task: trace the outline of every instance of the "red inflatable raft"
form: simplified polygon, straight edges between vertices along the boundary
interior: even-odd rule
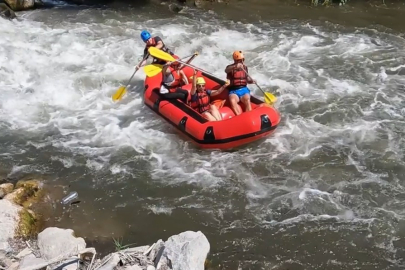
[[[156,75],[145,79],[144,102],[147,106],[175,127],[189,138],[198,146],[205,149],[230,149],[239,147],[266,137],[273,133],[280,121],[280,114],[271,106],[256,98],[251,95],[252,111],[248,112],[244,112],[244,105],[240,101],[239,105],[243,111],[242,115],[236,116],[230,106],[228,99],[228,90],[226,89],[219,95],[211,98],[211,103],[216,105],[222,115],[223,120],[219,121],[207,121],[202,115],[180,100],[165,100],[159,92],[161,86],[162,76],[162,72]],[[198,76],[204,77],[206,84],[206,89],[217,89],[226,82],[213,77],[208,74],[199,72]],[[184,65],[182,69],[189,79],[193,75],[193,69]],[[190,91],[191,89],[191,83],[181,88]]]

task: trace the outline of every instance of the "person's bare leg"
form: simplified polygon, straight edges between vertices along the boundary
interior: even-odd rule
[[[205,118],[210,121],[216,121],[216,118],[208,111],[207,111],[202,114],[204,118]]]
[[[251,105],[250,99],[250,95],[248,94],[246,94],[242,96],[241,100],[245,105],[245,111],[247,112],[252,110]]]
[[[231,107],[235,114],[236,115],[240,115],[242,113],[239,106],[238,107],[239,97],[235,94],[231,94],[230,93],[229,98],[231,105]]]
[[[215,105],[210,105],[210,112],[214,117],[217,121],[222,120],[222,117],[218,109]]]

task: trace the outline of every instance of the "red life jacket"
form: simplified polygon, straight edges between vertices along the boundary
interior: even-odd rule
[[[175,89],[177,87],[181,86],[183,83],[183,81],[180,75],[181,74],[178,74],[176,70],[169,66],[168,69],[172,70],[171,71],[172,77],[173,75],[174,80],[171,84],[171,85],[164,84],[167,89],[169,89],[170,92],[176,92]]]
[[[231,72],[227,74],[227,78],[230,82],[230,85],[231,89],[234,85],[236,88],[240,88],[244,86],[247,86],[248,80],[248,78],[246,74],[242,69],[234,68]],[[244,64],[243,66],[244,70],[248,71],[247,70],[247,68]]]
[[[206,92],[205,91],[201,93],[197,92],[197,95],[198,97],[196,101],[191,102],[191,106],[195,111],[196,109],[199,113],[203,113],[206,111],[210,109],[210,98]]]

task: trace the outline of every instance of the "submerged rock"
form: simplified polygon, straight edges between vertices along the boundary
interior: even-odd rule
[[[194,3],[194,5],[198,8],[203,8],[204,4],[205,1],[203,0],[195,0]]]
[[[16,18],[16,16],[13,10],[8,7],[5,3],[0,3],[0,16],[5,18],[8,19],[12,19]]]
[[[181,12],[184,8],[185,7],[176,3],[173,3],[169,5],[170,12],[171,10],[172,12],[177,13]]]

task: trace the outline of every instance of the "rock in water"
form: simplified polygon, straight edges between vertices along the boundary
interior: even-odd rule
[[[173,12],[178,13],[184,9],[184,7],[175,3],[173,3],[169,5],[169,9]]]
[[[0,16],[1,16],[8,19],[12,19],[16,18],[16,16],[14,12],[15,11],[13,11],[4,3],[0,3]]]
[[[11,183],[5,183],[0,185],[0,199],[4,197],[6,195],[12,192],[14,188],[14,185]],[[0,5],[0,10],[1,8],[1,3]]]
[[[6,251],[9,247],[8,242],[9,239],[14,237],[16,228],[17,228],[19,221],[19,213],[22,207],[15,205],[7,200],[0,200],[0,249],[5,249]]]
[[[73,235],[74,231],[70,229],[62,229],[54,227],[50,227],[42,231],[38,236],[38,246],[40,250],[42,257],[47,260],[50,260],[60,256],[61,257],[72,255],[78,255],[79,251],[85,248],[86,244],[83,238],[79,237],[77,238]]]
[[[198,8],[203,8],[204,4],[204,1],[202,0],[195,0],[194,3],[194,5]]]
[[[205,235],[201,231],[195,232],[191,231],[187,231],[177,235],[171,236],[165,243],[165,249],[163,255],[170,259],[173,269],[174,270],[188,269],[189,270],[204,270],[204,266],[205,260],[210,249],[210,245]]]
[[[9,6],[12,10],[17,11],[25,10],[34,8],[35,3],[34,0],[5,0],[5,1]]]

